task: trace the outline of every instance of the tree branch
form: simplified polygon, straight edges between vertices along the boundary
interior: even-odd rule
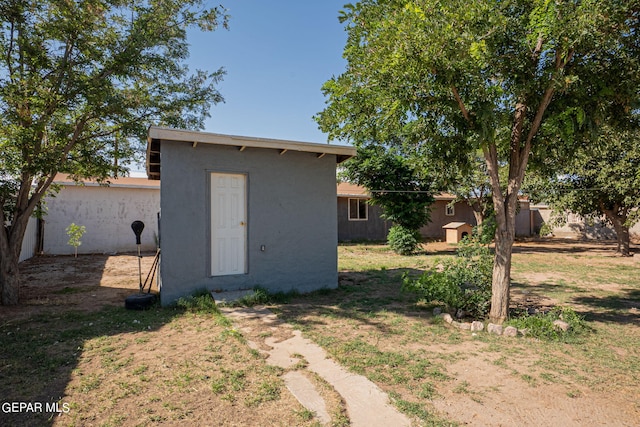
[[[464,104],[464,103],[461,98],[456,87],[452,85],[451,88],[454,96],[456,100],[463,115],[463,116],[470,125],[473,125],[470,115]]]
[[[544,114],[552,99],[555,92],[554,83],[552,79],[544,93],[533,120],[526,139],[524,147],[522,149],[521,162],[517,172],[519,177],[524,176],[528,156],[531,149],[532,142],[540,127],[543,119]],[[566,58],[563,61],[560,51],[556,51],[555,72],[561,72],[573,58],[574,50],[570,49],[567,54]],[[540,38],[538,43],[540,46]]]
[[[537,61],[539,57],[542,50],[543,42],[544,40],[541,34],[538,38],[536,46],[533,51],[532,54],[532,60]]]
[[[498,167],[498,158],[496,145],[492,143],[483,146],[482,148],[484,155],[491,187],[496,215],[505,215],[504,206],[504,199],[502,195]]]
[[[11,23],[10,31],[9,29],[10,35],[10,40],[9,45],[7,49],[6,59],[7,67],[10,80],[13,81],[14,71],[14,67],[13,69],[11,58],[13,51],[15,26],[13,20]]]

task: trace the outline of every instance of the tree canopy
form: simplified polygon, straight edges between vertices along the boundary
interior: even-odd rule
[[[492,194],[496,217],[496,243],[490,318],[498,323],[508,317],[511,255],[515,234],[515,217],[522,183],[529,159],[540,154],[550,135],[562,135],[561,143],[568,147],[576,143],[575,132],[597,125],[604,103],[610,112],[614,105],[622,111],[637,99],[640,85],[638,27],[640,4],[639,0],[589,1],[504,0],[364,0],[346,6],[340,17],[349,36],[343,54],[348,63],[346,72],[326,82],[322,89],[328,98],[326,108],[316,116],[320,126],[331,138],[350,140],[357,145],[371,142],[412,144],[423,156],[454,163],[479,150],[483,153]],[[506,176],[501,179],[499,166],[505,166]]]
[[[212,104],[223,101],[215,86],[223,74],[223,69],[190,72],[185,64],[189,54],[185,31],[192,26],[208,32],[228,22],[221,7],[210,7],[202,0],[8,0],[0,3],[0,167],[0,225],[0,289],[2,304],[16,304],[18,300],[18,258],[27,220],[50,187],[57,172],[65,172],[77,178],[88,177],[104,179],[124,172],[126,164],[142,141],[150,124],[196,129],[201,128]]]
[[[633,129],[616,129],[608,125],[602,127],[599,133],[592,142],[576,149],[571,156],[557,157],[551,165],[548,157],[543,171],[537,168],[526,188],[534,197],[551,205],[555,211],[577,213],[587,220],[604,217],[614,228],[618,242],[618,251],[624,256],[629,256],[630,244],[629,228],[640,220],[640,135],[640,126]]]
[[[433,196],[434,186],[433,178],[425,174],[424,169],[417,169],[405,156],[375,144],[358,146],[356,156],[345,163],[345,176],[351,181],[368,189],[371,195],[371,203],[380,206],[382,210],[382,217],[410,230],[417,230],[429,222],[430,218],[430,211],[429,207],[435,200]]]

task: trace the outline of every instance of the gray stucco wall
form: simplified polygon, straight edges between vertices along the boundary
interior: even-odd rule
[[[177,299],[201,289],[214,290],[250,289],[258,285],[271,291],[288,291],[295,289],[301,292],[337,287],[337,201],[335,181],[336,157],[330,154],[318,159],[316,154],[289,151],[281,156],[278,150],[251,148],[241,151],[234,147],[201,144],[194,148],[186,142],[162,141],[161,230],[161,300],[163,305],[171,304]],[[210,176],[211,172],[247,174],[247,274],[211,277],[210,218]]]

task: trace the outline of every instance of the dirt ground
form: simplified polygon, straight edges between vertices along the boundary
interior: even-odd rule
[[[627,387],[622,388],[620,393],[609,393],[582,387],[575,392],[581,398],[574,398],[567,393],[566,384],[551,382],[532,387],[520,376],[512,374],[520,366],[511,366],[511,374],[495,370],[501,361],[484,353],[482,342],[467,341],[450,346],[441,345],[429,350],[443,354],[451,353],[453,361],[459,353],[479,355],[450,365],[448,369],[458,387],[440,390],[439,397],[433,400],[434,407],[444,415],[465,425],[485,426],[536,425],[632,425],[640,420],[640,407],[630,401],[638,395],[630,395]],[[134,255],[82,255],[77,258],[63,256],[57,257],[36,257],[21,264],[23,282],[20,307],[0,308],[0,324],[28,318],[43,312],[75,310],[93,311],[105,305],[122,306],[125,298],[138,290],[138,258]],[[194,338],[207,325],[199,325],[187,331],[171,330],[171,341],[174,352],[172,363],[179,364],[180,349],[188,349]],[[525,253],[533,248],[537,251],[547,249],[551,252],[558,249],[557,244],[524,242],[516,245],[515,253]],[[576,241],[571,246],[576,253],[586,250],[612,257],[610,248]],[[167,358],[151,353],[144,358],[148,371],[166,370]],[[142,282],[151,268],[154,254],[146,254],[142,259]],[[432,243],[428,250],[446,253],[452,249],[449,245]],[[531,362],[529,355],[521,354],[519,363],[522,367]],[[279,424],[290,422],[290,412],[283,412]],[[257,340],[269,336],[256,331],[251,338]],[[280,404],[293,405],[298,404],[288,396]],[[528,278],[534,281],[542,281],[549,278],[542,275]],[[139,347],[136,351],[145,351],[141,343],[132,341],[133,345]],[[276,409],[272,408],[272,420],[279,417]],[[629,258],[625,263],[632,264],[639,261]],[[462,394],[459,387],[469,389]],[[541,307],[550,301],[540,301]]]
[[[138,258],[136,254],[106,255],[80,255],[76,258],[69,256],[45,256],[31,258],[20,265],[21,273],[20,305],[16,307],[3,307],[0,311],[0,319],[13,316],[26,317],[43,310],[54,311],[74,309],[92,311],[107,305],[123,306],[126,297],[138,291],[140,283],[146,280],[154,260],[154,253],[145,253],[140,260],[140,276],[138,265]],[[154,282],[151,291],[158,291]],[[147,282],[151,282],[150,276]]]

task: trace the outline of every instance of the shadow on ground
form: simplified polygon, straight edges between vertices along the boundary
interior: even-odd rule
[[[611,322],[625,324],[633,324],[640,325],[640,290],[627,288],[622,290],[623,294],[617,295],[610,295],[601,297],[589,296],[576,296],[572,301],[577,304],[591,308],[590,310],[586,310],[581,313],[586,319],[590,321]]]
[[[65,400],[66,388],[82,357],[84,343],[94,338],[157,330],[180,314],[179,310],[161,309],[158,305],[144,312],[124,309],[124,300],[129,294],[136,293],[139,282],[137,269],[133,272],[123,271],[119,280],[115,273],[115,282],[110,286],[104,286],[102,280],[109,255],[83,255],[76,259],[69,257],[45,257],[32,259],[22,265],[21,305],[14,307],[2,307],[0,314],[0,392],[2,408],[0,415],[0,425],[15,426],[41,426],[52,425],[60,415],[73,410],[73,403]],[[14,410],[10,405],[16,401],[32,405]],[[144,267],[148,265],[152,256],[144,258]]]

